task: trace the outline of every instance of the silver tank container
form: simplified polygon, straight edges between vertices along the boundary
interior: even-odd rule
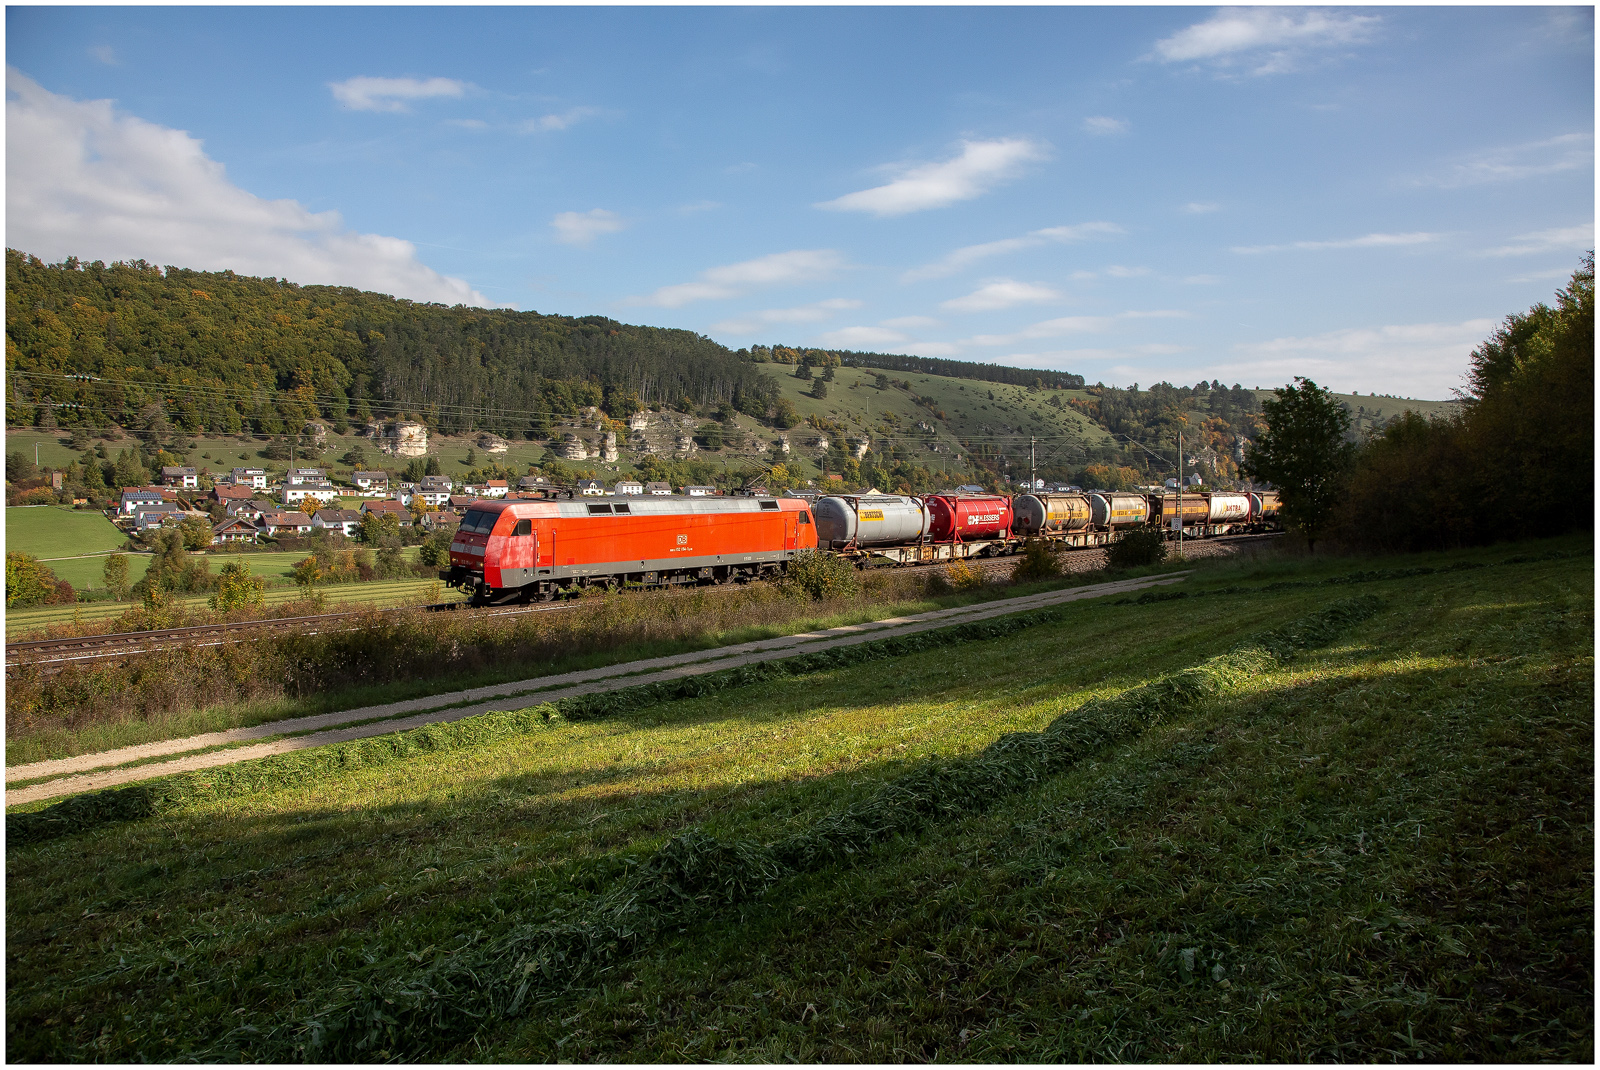
[[[1046,532],[1062,532],[1082,530],[1091,523],[1091,504],[1085,496],[1073,494],[1025,494],[1013,499],[1013,531],[1024,537],[1031,537]]]
[[[1209,499],[1208,523],[1223,523],[1242,522],[1249,519],[1253,511],[1250,496],[1246,494],[1218,493],[1213,492]]]
[[[1092,522],[1096,528],[1109,529],[1141,525],[1149,521],[1151,508],[1149,500],[1141,495],[1111,492],[1089,494]]]
[[[831,496],[818,499],[812,509],[816,522],[819,547],[828,548],[842,547],[854,540],[858,546],[891,545],[915,542],[927,534],[929,526],[928,510],[919,499],[897,495],[869,495],[865,496]]]

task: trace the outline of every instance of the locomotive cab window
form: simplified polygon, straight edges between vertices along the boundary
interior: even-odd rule
[[[810,525],[812,521],[807,510],[801,510],[798,514],[798,523],[801,525]]]
[[[627,504],[615,504],[613,507],[615,513],[620,514],[631,514],[631,506]]]
[[[514,536],[526,536],[532,534],[532,524],[531,519],[519,519],[512,533]]]
[[[777,501],[761,501],[758,506],[764,510],[775,510],[779,508]]]
[[[586,507],[590,515],[609,514],[612,512],[612,506],[608,504],[591,504]]]
[[[489,534],[499,517],[498,512],[469,509],[461,521],[458,531],[479,534]]]

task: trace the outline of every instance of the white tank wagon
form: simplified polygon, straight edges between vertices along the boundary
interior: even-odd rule
[[[926,507],[916,498],[898,495],[866,495],[862,496],[831,496],[818,499],[812,509],[817,522],[818,547],[840,550],[913,543],[926,539],[929,532],[929,517]]]
[[[1014,533],[1021,538],[1044,538],[1055,544],[1076,547],[1103,546],[1110,541],[1108,532],[1097,530],[1094,520],[1094,508],[1088,494],[1025,494],[1013,499]]]
[[[1146,525],[1151,519],[1151,504],[1144,495],[1109,492],[1098,492],[1089,494],[1092,524],[1096,529],[1113,530]]]

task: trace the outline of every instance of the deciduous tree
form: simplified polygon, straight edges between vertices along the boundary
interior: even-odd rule
[[[1349,414],[1330,392],[1299,376],[1293,384],[1274,390],[1274,399],[1262,403],[1267,428],[1249,447],[1243,469],[1253,480],[1269,483],[1278,490],[1284,521],[1304,534],[1312,548],[1339,504],[1354,453],[1354,444],[1348,440]]]

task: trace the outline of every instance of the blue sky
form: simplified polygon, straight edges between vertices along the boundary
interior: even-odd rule
[[[129,259],[363,287],[423,300],[490,304],[693,329],[734,347],[766,343],[902,352],[1069,370],[1115,385],[1211,379],[1272,387],[1300,373],[1337,389],[1443,398],[1460,383],[1468,352],[1504,315],[1550,297],[1593,242],[1593,8],[12,8],[7,9],[7,245],[47,258]]]

